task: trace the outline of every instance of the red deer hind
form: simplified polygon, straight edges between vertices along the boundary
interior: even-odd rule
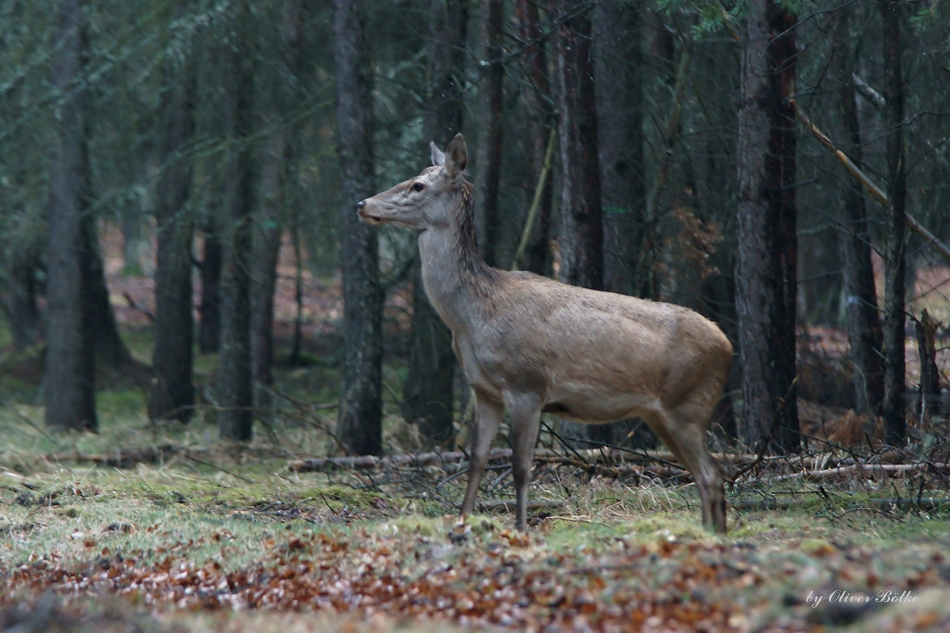
[[[455,356],[475,393],[476,411],[469,480],[461,511],[463,516],[473,511],[477,492],[505,407],[510,413],[517,528],[526,529],[527,491],[542,412],[549,412],[581,422],[598,424],[640,416],[694,477],[701,497],[703,525],[721,533],[727,529],[722,471],[705,446],[706,424],[723,392],[733,357],[731,343],[714,323],[683,307],[571,286],[527,272],[507,272],[490,267],[481,259],[477,245],[472,185],[464,179],[468,151],[463,137],[458,134],[443,153],[431,144],[432,165],[417,176],[357,204],[360,217],[369,224],[388,223],[421,231],[418,238],[425,290],[433,306],[452,331]]]

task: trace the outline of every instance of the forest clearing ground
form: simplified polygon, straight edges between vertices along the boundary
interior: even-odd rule
[[[950,623],[949,518],[945,515],[897,511],[861,505],[868,496],[829,484],[788,510],[730,512],[730,535],[720,538],[701,531],[692,485],[636,484],[579,476],[562,486],[538,485],[532,496],[561,502],[562,508],[543,517],[526,535],[514,531],[509,515],[478,515],[459,525],[451,505],[422,498],[353,488],[327,476],[287,472],[283,458],[225,459],[226,448],[205,453],[204,464],[183,460],[122,470],[58,464],[6,452],[0,461],[0,628],[29,613],[70,622],[63,630],[122,630],[122,623],[140,622],[140,630],[292,631],[297,630],[445,630],[447,626],[541,630],[705,630],[709,631],[814,630],[818,627],[873,631],[946,630]],[[882,590],[906,601],[894,604],[875,601]],[[844,602],[837,590],[872,602]],[[50,590],[58,596],[55,608],[40,596]]]

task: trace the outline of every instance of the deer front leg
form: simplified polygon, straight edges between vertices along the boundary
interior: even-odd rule
[[[523,394],[506,394],[506,402],[511,418],[511,440],[513,451],[512,469],[516,495],[516,528],[524,532],[527,527],[528,488],[530,481],[535,447],[539,433],[541,402],[537,395]]]
[[[461,511],[463,517],[471,513],[474,509],[477,492],[487,463],[492,442],[497,434],[501,422],[503,410],[502,404],[491,401],[476,392],[476,417],[470,452],[470,469],[468,483]]]

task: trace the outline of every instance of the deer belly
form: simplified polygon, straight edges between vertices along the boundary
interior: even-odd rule
[[[655,397],[626,394],[580,393],[570,393],[556,394],[548,400],[542,408],[542,412],[549,413],[580,422],[595,423],[605,423],[649,413],[662,406]]]

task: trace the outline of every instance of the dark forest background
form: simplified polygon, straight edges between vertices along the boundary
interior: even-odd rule
[[[854,410],[859,441],[883,440],[897,446],[919,436],[925,420],[946,410],[950,284],[950,7],[938,1],[701,0],[555,0],[4,0],[0,5],[0,271],[7,376],[34,366],[48,429],[97,429],[96,392],[118,376],[139,385],[151,419],[185,422],[210,410],[222,437],[249,441],[257,422],[270,430],[287,370],[331,378],[316,391],[339,410],[335,435],[343,452],[384,452],[383,420],[396,415],[415,427],[425,447],[452,447],[465,423],[469,398],[452,356],[450,337],[420,290],[414,234],[361,225],[354,203],[416,173],[427,164],[429,140],[443,146],[460,130],[470,142],[482,254],[492,266],[526,269],[581,285],[689,306],[719,323],[737,350],[734,374],[713,425],[717,435],[783,453],[799,449],[815,406]],[[635,421],[607,427],[562,430],[575,441],[648,446],[652,439]],[[195,365],[213,359],[209,377],[195,378]]]

